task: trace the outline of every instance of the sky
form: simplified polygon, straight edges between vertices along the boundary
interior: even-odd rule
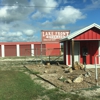
[[[22,41],[29,42],[40,42],[41,40],[41,30],[70,30],[70,34],[93,23],[99,24],[100,26],[100,0],[0,0],[0,42],[24,42]]]

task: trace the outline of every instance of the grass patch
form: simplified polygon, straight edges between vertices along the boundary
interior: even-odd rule
[[[59,79],[60,81],[65,82],[66,80],[66,78],[63,78]]]
[[[48,90],[44,93],[51,99],[49,100],[93,100],[90,98],[84,97],[77,94],[65,93],[58,90],[60,89],[51,89],[53,90]],[[95,100],[97,99],[92,99]]]
[[[80,91],[79,92],[83,90],[90,91],[95,90],[99,88],[100,88],[100,86],[93,86],[89,88],[80,89],[76,91]],[[73,92],[74,92],[74,91],[73,90]]]
[[[41,91],[44,91],[45,89],[39,85],[35,83],[31,80],[29,76],[21,72],[15,71],[0,71],[0,100],[30,100],[35,99],[39,96],[37,95],[41,95]]]
[[[31,70],[30,74],[31,73],[34,73],[35,75],[40,74],[40,72]]]
[[[46,94],[50,99],[51,100],[62,100],[67,97],[67,94],[63,93],[64,92],[59,92],[59,89],[53,89],[46,91],[45,95]]]
[[[92,86],[91,88],[83,89],[84,90],[88,90],[86,91],[91,90],[95,90],[99,88],[100,88],[100,86]]]

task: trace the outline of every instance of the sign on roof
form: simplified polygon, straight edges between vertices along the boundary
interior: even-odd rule
[[[42,42],[50,42],[48,43],[53,42],[59,42],[60,40],[60,39],[64,38],[69,35],[70,31],[67,30],[63,31],[47,31],[43,30],[41,31],[42,33]]]

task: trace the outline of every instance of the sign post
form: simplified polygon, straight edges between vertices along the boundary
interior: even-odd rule
[[[63,30],[59,31],[55,30],[41,30],[41,39],[42,37],[41,46],[41,63],[42,61],[42,43],[59,43],[60,45],[60,39],[64,38],[68,36],[70,32],[69,30]],[[50,60],[50,52],[49,54],[49,62]]]

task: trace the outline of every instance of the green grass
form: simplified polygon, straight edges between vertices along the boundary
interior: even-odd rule
[[[21,72],[15,71],[0,71],[0,100],[32,100],[33,98],[36,99],[38,95],[42,95],[40,93],[40,91],[46,90],[43,88],[39,85],[35,83],[31,80],[29,76]]]
[[[13,69],[9,70],[3,70],[1,71],[0,69],[0,100],[36,100],[38,98],[43,98],[40,100],[46,100],[48,99],[43,96],[47,96],[49,99],[50,100],[65,100],[65,98],[70,98],[70,100],[97,100],[100,96],[96,97],[92,99],[91,99],[84,97],[80,96],[77,94],[65,93],[56,88],[57,89],[54,89],[48,90],[44,88],[40,85],[36,83],[32,80],[31,79],[29,75],[26,75],[22,70],[22,72],[14,70],[15,69],[11,70]],[[25,72],[25,69],[24,70]]]

